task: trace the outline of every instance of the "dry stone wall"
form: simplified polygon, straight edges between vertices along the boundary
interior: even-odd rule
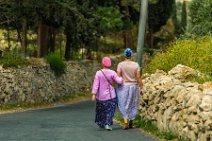
[[[199,72],[191,68],[182,65],[178,65],[167,73],[163,71],[159,70],[154,74],[150,75],[146,74],[143,80],[144,87],[143,88],[144,95],[143,96],[140,105],[140,114],[145,117],[151,120],[162,130],[170,130],[182,136],[187,137],[193,141],[212,141],[212,82],[208,82],[203,84],[194,83],[190,82],[184,82],[185,78],[191,76],[197,75],[201,75]]]
[[[20,69],[16,69],[12,68],[6,69],[0,67],[0,104],[29,102],[31,103],[49,101],[47,102],[52,102],[57,99],[64,96],[90,90],[91,84],[91,80],[92,76],[88,77],[87,72],[82,66],[87,66],[90,73],[93,74],[98,67],[97,63],[93,63],[88,61],[89,62],[67,62],[67,68],[66,73],[59,77],[56,77],[53,72],[48,65],[44,63],[41,65],[31,65]]]
[[[67,66],[66,73],[59,77],[56,77],[48,64],[46,64],[41,58],[33,60],[31,65],[25,67],[14,69],[16,68],[11,68],[5,69],[0,66],[0,105],[4,104],[15,103],[25,103],[52,102],[64,96],[71,95],[87,91],[90,92],[93,81],[94,76],[97,70],[101,69],[101,63],[97,61],[84,60],[82,61],[72,61],[66,62]],[[116,69],[117,63],[123,59],[122,57],[112,57],[113,69]]]

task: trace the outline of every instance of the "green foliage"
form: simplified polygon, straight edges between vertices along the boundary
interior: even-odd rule
[[[212,1],[210,0],[192,0],[189,8],[190,10],[190,14],[192,26],[191,32],[195,33],[199,35],[211,34],[212,30],[212,12]]]
[[[157,127],[152,121],[140,116],[137,116],[135,120],[134,119],[134,124],[137,128],[141,128],[146,131],[151,133],[152,134],[157,136],[161,138],[161,139],[165,139],[170,140],[177,138],[177,135],[176,135],[170,131],[164,132],[160,131]]]
[[[176,138],[177,136],[173,133],[170,131],[163,133],[162,136],[164,139],[171,140]]]
[[[16,67],[16,68],[20,66],[26,65],[28,62],[22,55],[15,50],[10,50],[12,51],[4,51],[3,56],[3,58],[0,58],[0,64],[2,64],[4,68],[12,67]]]
[[[106,37],[100,40],[100,42],[99,51],[103,53],[112,54],[113,54],[113,55],[118,53],[119,54],[122,49],[123,45],[123,43],[118,39],[116,39],[112,37]]]
[[[112,31],[112,32],[120,30],[123,26],[123,23],[121,19],[121,15],[120,12],[119,12],[117,7],[98,7],[96,11],[96,17],[100,19],[100,25],[99,23],[100,27],[100,30],[104,33],[108,33],[108,31]]]
[[[154,121],[149,120],[144,117],[142,117],[138,115],[137,114],[135,121],[134,119],[133,123],[136,128],[140,128],[147,132],[151,133],[151,134],[156,136],[162,139],[171,140],[175,140],[177,139],[179,141],[189,141],[189,140],[184,138],[180,136],[179,137],[175,134],[169,130],[170,131],[166,131],[164,132],[160,131],[158,127],[152,122]],[[122,114],[116,114],[115,117],[116,120],[122,123],[123,119],[121,115]]]
[[[182,9],[181,18],[181,25],[182,27],[181,28],[183,34],[186,30],[187,22],[187,10],[186,3],[187,2],[183,1]]]
[[[137,128],[141,128],[148,132],[152,133],[158,136],[159,134],[160,136],[160,131],[159,130],[156,126],[152,121],[144,118],[145,117],[137,116],[135,120],[134,119],[134,123]]]
[[[56,76],[59,76],[63,74],[64,72],[65,74],[66,65],[61,58],[54,54],[48,54],[50,55],[46,56],[46,59],[49,64],[50,64],[50,68],[54,71]]]
[[[209,76],[209,77],[202,81],[212,80],[212,62],[211,64],[212,56],[212,45],[211,47],[212,41],[212,37],[208,36],[203,38],[189,39],[185,39],[179,40],[172,44],[167,47],[169,47],[167,51],[167,52],[160,54],[156,55],[151,62],[144,71],[145,72],[150,73],[154,73],[156,69],[158,69],[163,70],[167,72],[178,64],[182,64],[188,66],[201,72]]]
[[[148,23],[147,21],[149,29],[149,30],[153,32],[154,33],[160,30],[161,26],[165,25],[167,21],[170,17],[172,13],[173,8],[174,0],[157,0],[157,2],[149,3],[148,9],[152,12],[148,12]]]
[[[182,137],[178,137],[178,141],[190,141],[192,140]]]

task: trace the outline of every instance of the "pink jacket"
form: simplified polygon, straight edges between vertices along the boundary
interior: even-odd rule
[[[104,101],[115,98],[116,97],[114,87],[110,85],[106,79],[101,71],[99,71],[101,70],[97,71],[94,79],[92,90],[92,94],[96,95],[96,98],[99,100]],[[122,78],[120,77],[118,77],[117,73],[115,71],[108,69],[102,69],[102,70],[111,84],[115,81],[116,82],[119,84],[122,84]]]

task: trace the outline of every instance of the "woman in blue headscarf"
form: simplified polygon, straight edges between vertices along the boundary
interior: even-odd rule
[[[141,90],[142,84],[140,73],[140,67],[138,63],[131,60],[133,53],[133,52],[130,48],[126,48],[124,52],[124,56],[125,60],[119,63],[117,69],[117,74],[123,78],[123,84],[119,86],[118,86],[117,90],[118,102],[118,106],[121,113],[124,119],[124,129],[128,129],[133,127],[133,121],[135,118],[138,110],[139,96],[139,86]]]

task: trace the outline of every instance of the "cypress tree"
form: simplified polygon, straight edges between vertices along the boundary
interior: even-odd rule
[[[182,9],[181,22],[181,33],[185,33],[187,24],[187,14],[186,1],[184,0],[182,5]]]

